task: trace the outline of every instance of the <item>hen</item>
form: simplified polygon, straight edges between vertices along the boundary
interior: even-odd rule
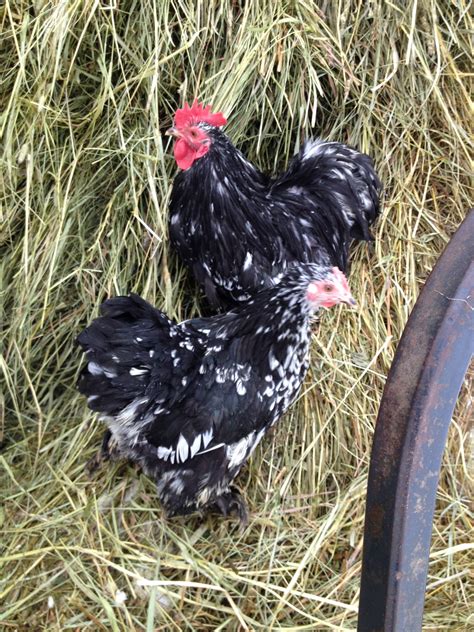
[[[250,163],[219,128],[227,122],[222,113],[212,113],[209,106],[204,108],[196,102],[176,111],[173,127],[167,132],[176,137],[174,155],[180,171],[174,181],[170,204],[170,236],[172,244],[202,286],[212,306],[225,308],[247,299],[256,291],[276,283],[287,266],[295,262],[311,262],[331,266],[347,271],[349,245],[351,238],[370,240],[369,226],[378,214],[380,184],[370,157],[340,143],[309,139],[292,160],[286,172],[274,179],[265,176]]]
[[[120,455],[140,465],[146,473],[156,480],[158,496],[169,515],[189,513],[198,509],[216,508],[226,515],[235,509],[244,523],[246,519],[246,505],[230,484],[265,433],[280,417],[295,399],[307,369],[311,314],[321,306],[330,307],[340,302],[354,304],[344,274],[337,269],[307,264],[295,266],[287,270],[276,287],[264,290],[226,314],[174,323],[161,312],[136,295],[111,299],[102,304],[102,315],[78,336],[78,341],[88,358],[78,383],[79,391],[88,397],[88,406],[101,414],[109,429],[105,436],[104,450],[112,436]]]

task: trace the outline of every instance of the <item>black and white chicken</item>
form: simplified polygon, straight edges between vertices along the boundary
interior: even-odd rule
[[[340,143],[309,139],[291,162],[286,172],[274,179],[269,178],[251,164],[220,129],[227,121],[221,113],[213,113],[195,101],[191,107],[187,104],[176,112],[173,127],[167,132],[175,137],[174,155],[180,171],[174,181],[171,198],[169,231],[172,244],[202,286],[212,307],[226,308],[248,298],[257,291],[278,281],[286,267],[296,262],[335,266],[347,273],[349,243],[352,238],[370,240],[369,226],[378,215],[380,183],[370,157]]]
[[[244,523],[247,515],[245,504],[230,484],[269,428],[276,422],[295,399],[307,370],[311,315],[315,310],[342,302],[354,304],[345,276],[340,270],[313,264],[294,265],[286,270],[277,286],[263,290],[228,313],[205,318],[196,318],[177,324],[137,295],[113,298],[102,304],[102,316],[96,319],[77,338],[88,359],[78,383],[79,392],[87,396],[89,408],[100,413],[108,427],[105,444],[112,438],[121,456],[139,464],[145,472],[156,480],[158,496],[169,515],[184,514],[197,510],[215,508],[226,514],[236,511]]]

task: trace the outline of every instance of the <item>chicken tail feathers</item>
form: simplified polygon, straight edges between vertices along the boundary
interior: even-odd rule
[[[146,402],[145,393],[151,378],[151,371],[164,338],[169,340],[173,324],[166,316],[138,296],[133,294],[109,299],[101,307],[101,316],[97,318],[78,336],[77,341],[85,353],[87,361],[78,380],[78,390],[88,398],[88,404],[91,409],[107,416],[116,416],[133,406],[135,415],[139,415],[140,401]]]
[[[373,240],[369,228],[378,215],[381,184],[376,172],[371,158],[367,155],[340,143],[311,140],[306,142],[292,161],[286,173],[274,183],[274,187],[297,187],[308,193],[313,199],[318,207],[327,215],[332,215],[344,223],[351,238],[363,240]]]

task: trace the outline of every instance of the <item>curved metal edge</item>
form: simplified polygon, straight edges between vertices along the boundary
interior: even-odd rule
[[[370,466],[366,512],[358,630],[362,632],[386,631],[413,632],[421,628],[429,551],[436,492],[442,455],[452,414],[464,375],[473,352],[474,336],[474,267],[471,263],[474,255],[474,212],[471,212],[452,238],[428,279],[411,314],[401,339],[386,383],[377,421]],[[473,297],[471,305],[466,298]]]

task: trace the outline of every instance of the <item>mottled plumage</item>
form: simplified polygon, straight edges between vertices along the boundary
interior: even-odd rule
[[[278,286],[264,290],[226,314],[174,323],[161,312],[136,295],[113,298],[103,303],[102,314],[77,339],[88,357],[77,388],[88,397],[88,406],[101,414],[123,456],[141,465],[148,474],[156,479],[158,496],[170,515],[180,514],[215,505],[225,512],[235,506],[243,515],[244,505],[228,486],[270,426],[275,423],[296,397],[307,368],[310,316],[321,305],[330,306],[342,301],[353,303],[345,278],[340,271],[314,265],[301,265],[287,270]]]
[[[170,205],[170,237],[172,244],[204,289],[212,306],[224,308],[249,298],[253,293],[276,282],[287,266],[295,262],[311,262],[339,267],[343,272],[347,270],[349,245],[352,238],[370,240],[369,226],[378,214],[380,184],[370,157],[340,143],[308,140],[291,162],[286,172],[275,179],[268,178],[252,165],[217,126],[192,120],[192,127],[174,128],[169,132],[178,138],[174,154],[182,169],[175,178]],[[191,143],[195,150],[191,157],[184,154],[186,143]]]

